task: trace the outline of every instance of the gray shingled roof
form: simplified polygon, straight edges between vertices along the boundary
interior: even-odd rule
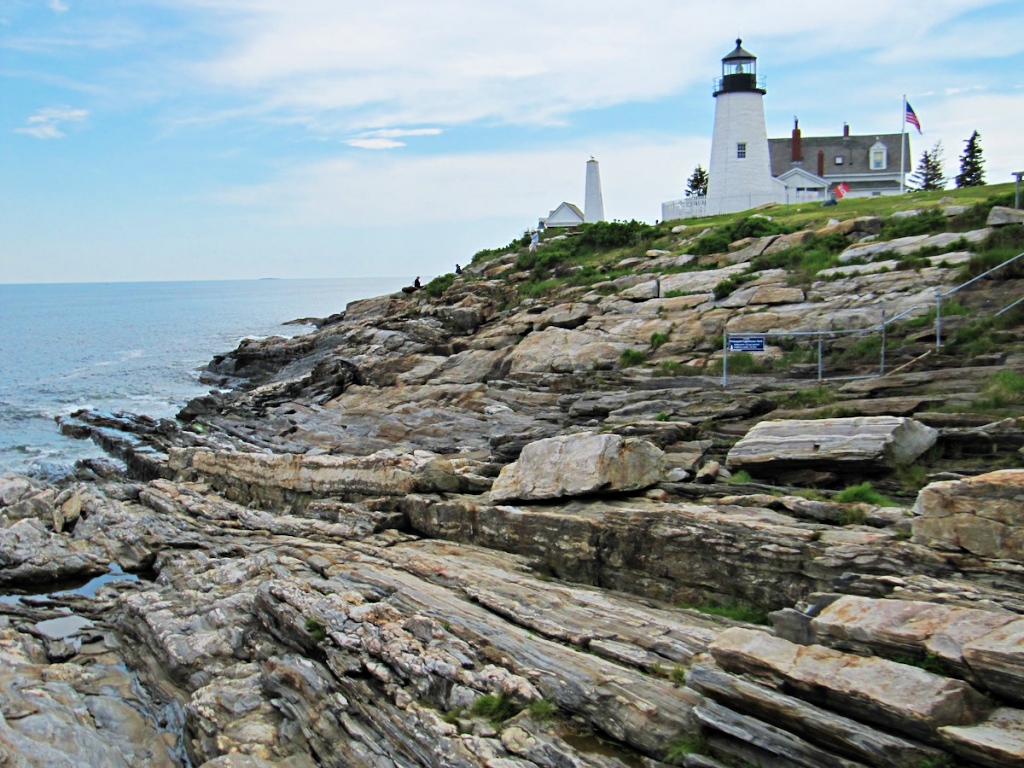
[[[800,167],[817,175],[817,160],[819,150],[824,150],[825,176],[868,173],[883,175],[898,172],[901,133],[878,135],[819,137],[803,137],[801,142],[803,161]],[[769,139],[769,147],[772,176],[778,176],[796,167],[792,161],[792,137]],[[888,169],[881,171],[870,170],[869,149],[879,140],[886,145],[888,152]],[[909,173],[912,169],[912,160],[908,135],[904,158],[904,170]],[[835,164],[835,156],[842,156],[845,160],[840,167]]]

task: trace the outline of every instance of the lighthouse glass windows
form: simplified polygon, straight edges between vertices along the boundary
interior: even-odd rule
[[[737,143],[737,153],[736,155],[738,159],[745,159],[747,155],[747,144],[744,142],[740,143]]]
[[[723,75],[751,74],[755,74],[755,60],[752,58],[749,59],[743,58],[726,60],[723,65]]]

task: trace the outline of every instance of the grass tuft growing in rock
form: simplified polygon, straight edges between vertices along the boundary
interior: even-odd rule
[[[473,715],[484,717],[497,724],[503,722],[519,713],[523,709],[503,693],[496,695],[484,694],[475,700],[470,710]]]
[[[327,637],[325,628],[320,622],[313,618],[307,618],[304,625],[306,630],[310,637],[318,643],[323,642]]]
[[[681,737],[671,742],[668,746],[665,756],[665,762],[671,765],[680,765],[688,755],[698,754],[702,754],[706,747],[705,738],[699,734],[695,736],[687,736]]]
[[[898,506],[895,502],[881,494],[874,489],[868,480],[859,484],[847,487],[835,495],[835,501],[841,503],[864,503],[876,506]]]
[[[754,478],[745,470],[739,470],[729,477],[727,482],[737,484],[746,484],[755,482]]]
[[[635,366],[642,364],[646,359],[645,353],[639,350],[630,348],[622,351],[619,361],[621,369]]]
[[[527,710],[534,721],[541,723],[551,721],[557,716],[558,711],[556,706],[549,701],[543,699],[539,699],[532,702],[527,706]]]

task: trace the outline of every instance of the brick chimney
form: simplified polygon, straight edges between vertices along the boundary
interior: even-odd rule
[[[823,150],[819,150],[817,158],[817,175],[820,177],[824,177],[824,173],[825,159]]]
[[[850,134],[849,124],[844,122],[843,131],[843,137],[845,138],[849,138]]]
[[[799,128],[799,124],[797,118],[794,118],[794,127],[792,133],[792,149],[791,160],[794,164],[802,161],[802,155],[801,132]]]

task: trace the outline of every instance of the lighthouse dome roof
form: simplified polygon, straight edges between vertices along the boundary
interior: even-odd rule
[[[739,38],[736,39],[736,48],[722,59],[725,61],[736,59],[755,59],[756,57],[751,53],[742,48],[742,40]]]

